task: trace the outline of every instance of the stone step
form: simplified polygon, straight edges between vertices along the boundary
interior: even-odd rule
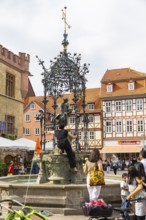
[[[105,179],[110,179],[117,180],[121,180],[122,179],[121,175],[115,175],[109,174],[105,174]]]
[[[20,201],[18,202],[24,203],[26,200],[26,204],[27,204],[31,205],[36,204],[34,205],[39,204],[39,206],[49,205],[53,206],[55,205],[59,207],[59,206],[64,207],[65,207],[66,203],[66,197],[64,196],[45,196],[47,197],[37,196],[36,198],[35,194],[33,197],[32,195],[21,197],[20,195],[20,197],[13,195],[9,197],[11,198],[9,199]]]

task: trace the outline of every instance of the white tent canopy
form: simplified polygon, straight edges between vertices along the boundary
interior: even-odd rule
[[[13,149],[17,149],[28,150],[28,151],[33,150],[31,151],[35,150],[36,142],[25,138],[21,138],[16,140],[12,140],[1,137],[0,138],[0,149],[5,148],[11,148],[13,151]],[[49,142],[47,142],[45,146],[45,150],[52,150],[53,148],[53,142],[51,141]]]
[[[20,148],[22,147],[23,149],[25,147],[29,150],[35,150],[36,142],[37,141],[33,141],[26,138],[22,138],[18,139],[14,141],[13,141],[15,145],[16,146]],[[52,150],[53,148],[53,143],[54,142],[50,141],[46,143],[45,148],[47,150]]]
[[[35,150],[35,148],[36,142],[25,138],[21,138],[13,141],[15,147],[21,148],[24,149],[24,148],[28,150]]]
[[[14,141],[16,147],[17,146],[21,148],[21,147],[24,148],[22,147],[27,147],[29,151],[30,150],[35,150],[36,142],[25,138],[22,138],[18,139]],[[45,146],[45,149],[48,150],[52,150],[53,148],[53,142],[51,141],[49,142],[47,142]]]
[[[10,140],[6,138],[0,137],[0,148],[11,148],[13,145],[13,140]]]

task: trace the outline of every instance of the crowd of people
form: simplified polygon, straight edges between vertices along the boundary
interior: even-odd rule
[[[19,156],[18,159],[17,163],[16,161],[13,161],[11,160],[8,167],[7,174],[8,176],[15,175],[27,174],[28,172],[28,167],[29,169],[29,173],[34,174],[38,174],[39,170],[39,167],[37,163],[35,162],[33,162],[32,166],[30,165],[32,167],[29,167],[26,165],[22,156]]]
[[[9,175],[10,177],[10,175],[25,174],[24,161],[22,156],[18,156],[18,160],[16,164],[16,161],[12,161],[11,159],[9,166],[8,167],[7,175]]]
[[[103,168],[105,172],[106,170],[107,175],[112,169],[115,175],[116,175],[118,170],[123,170],[121,171],[128,170],[129,167],[137,163],[138,161],[139,163],[139,158],[123,159],[121,159],[117,158],[113,153],[112,157],[105,160],[103,160]]]
[[[145,220],[146,218],[146,149],[143,148],[140,153],[139,158],[139,160],[132,163],[132,161],[128,163],[127,169],[122,175],[122,179],[120,184],[121,192],[121,199],[122,207],[125,207],[125,204],[129,204],[130,203],[135,216],[135,220]],[[104,163],[100,157],[100,153],[98,149],[93,149],[89,157],[83,167],[83,172],[87,174],[87,187],[89,195],[89,199],[91,202],[97,200],[100,196],[101,186],[97,185],[93,186],[91,186],[89,182],[90,176],[90,171],[96,166],[98,166],[98,169],[102,171],[104,170]],[[109,172],[112,162],[113,171],[115,166],[119,167],[118,166],[119,161],[116,156],[113,155],[112,160],[107,160],[106,162],[106,166],[105,168],[107,172]],[[128,213],[126,219],[128,220],[130,219],[128,215]],[[113,172],[116,174],[116,171]]]

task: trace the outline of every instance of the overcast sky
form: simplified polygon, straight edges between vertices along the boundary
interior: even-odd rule
[[[68,52],[73,53],[81,53],[82,57],[81,64],[90,63],[89,72],[87,76],[87,88],[100,87],[100,82],[104,73],[108,69],[125,68],[129,67],[135,70],[146,73],[146,0],[0,0],[0,44],[15,53],[24,52],[30,54],[30,72],[34,75],[30,79],[36,95],[43,95],[43,87],[41,83],[42,75],[41,77],[42,69],[35,56],[38,55],[41,60],[45,61],[45,67],[50,68],[50,61],[63,50],[61,43],[63,39],[64,25],[62,18],[62,10],[66,5],[67,9],[67,21],[72,28],[67,30],[69,43]]]

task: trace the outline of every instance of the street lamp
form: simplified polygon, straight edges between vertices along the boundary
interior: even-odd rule
[[[41,133],[40,138],[41,136],[40,140],[41,150],[42,148],[45,152],[45,146],[46,140],[45,135],[46,137],[45,126],[46,117],[45,114],[45,106],[44,108],[44,112],[43,110],[39,110],[39,114],[36,117],[36,119],[40,121],[40,135]],[[46,166],[44,162],[43,161],[43,154],[41,151],[40,158],[40,168],[38,176],[37,182],[40,183],[46,182],[47,177]],[[44,146],[44,147],[41,146],[45,145]]]

